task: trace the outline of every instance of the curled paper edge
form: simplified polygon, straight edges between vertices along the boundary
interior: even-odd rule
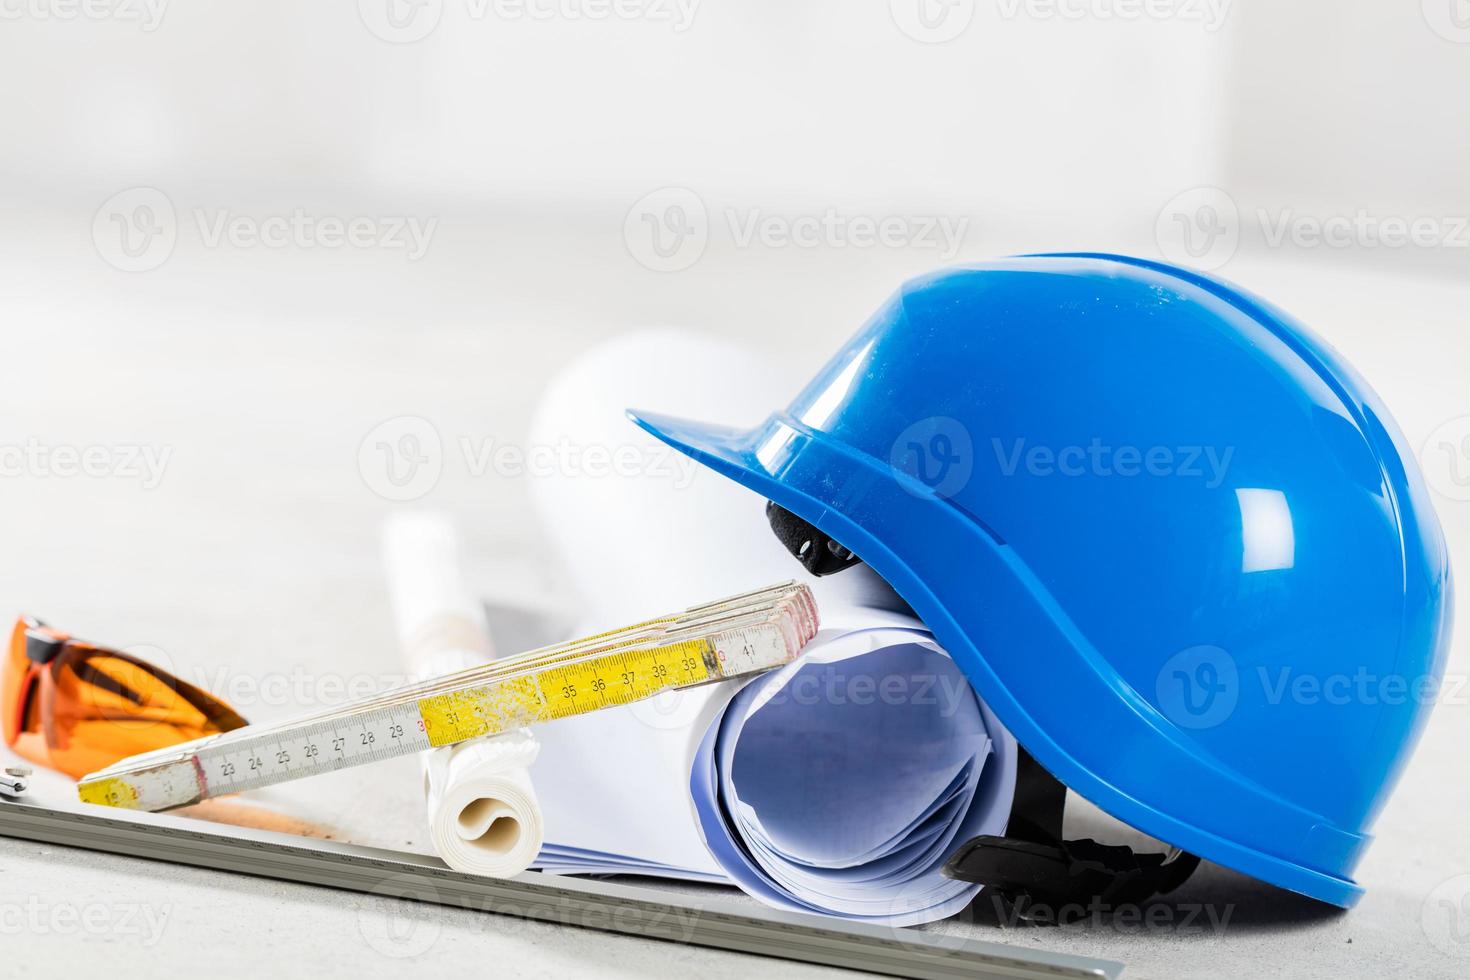
[[[512,877],[529,869],[544,845],[545,821],[528,771],[540,749],[530,732],[521,730],[422,752],[426,814],[434,850],[452,870],[495,877]],[[417,679],[426,680],[495,659],[482,608],[462,582],[457,539],[452,522],[438,513],[417,512],[393,516],[384,527],[383,552],[390,599],[406,664]]]
[[[540,852],[544,836],[544,824],[529,769],[540,748],[530,733],[521,730],[425,753],[424,760],[426,802],[431,838],[436,852],[452,869],[497,877],[511,877],[526,871]]]

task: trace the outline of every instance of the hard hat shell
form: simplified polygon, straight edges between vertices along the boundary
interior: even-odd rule
[[[1284,313],[1225,282],[1167,265],[1118,256],[1060,254],[1020,257],[940,272],[907,283],[836,355],[787,408],[748,432],[633,411],[629,415],[650,433],[806,520],[860,555],[906,599],[967,674],[979,694],[1045,769],[1103,810],[1153,837],[1262,880],[1345,907],[1363,891],[1351,875],[1370,838],[1367,832],[1408,758],[1441,677],[1452,617],[1446,545],[1411,452],[1375,394],[1329,347]]]

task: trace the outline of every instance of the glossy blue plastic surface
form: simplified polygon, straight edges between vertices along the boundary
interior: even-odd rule
[[[1410,754],[1442,673],[1451,620],[1448,558],[1442,535],[1412,455],[1377,397],[1331,349],[1283,313],[1225,283],[1169,266],[1113,256],[1056,255],[1012,258],[911,281],[848,342],[791,405],[751,432],[633,412],[635,421],[663,440],[812,522],[854,550],[905,597],[967,673],[979,694],[1041,764],[1081,795],[1139,830],[1221,864],[1336,905],[1351,906],[1362,892],[1351,875],[1368,841],[1367,831]]]

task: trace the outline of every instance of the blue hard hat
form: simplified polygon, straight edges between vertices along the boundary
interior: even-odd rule
[[[693,458],[754,490],[820,535],[839,564],[860,558],[885,578],[925,621],[999,718],[1049,774],[1118,819],[1176,848],[1325,902],[1350,907],[1363,891],[1351,876],[1370,839],[1368,830],[1410,755],[1442,676],[1452,612],[1447,547],[1412,455],[1379,399],[1333,350],[1280,310],[1225,282],[1168,265],[1118,256],[1062,254],[1011,258],[937,273],[909,282],[841,349],[789,407],[748,431],[630,411],[637,424]]]

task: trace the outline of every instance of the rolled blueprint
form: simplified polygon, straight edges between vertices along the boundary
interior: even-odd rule
[[[508,878],[527,870],[542,846],[545,825],[529,771],[540,747],[528,731],[521,730],[422,753],[427,812],[432,842],[438,855],[454,870]],[[390,518],[384,529],[384,561],[394,618],[407,664],[418,679],[427,679],[483,663],[495,657],[480,603],[471,597],[463,581],[455,531],[447,517],[430,513],[405,513]]]
[[[886,584],[861,564],[823,580],[812,579],[769,530],[760,497],[675,455],[622,417],[629,405],[739,424],[756,422],[794,391],[770,362],[743,348],[668,331],[633,335],[600,346],[569,367],[546,393],[533,425],[532,441],[637,459],[641,466],[595,479],[570,467],[532,483],[532,499],[582,598],[587,630],[781,579],[800,578],[816,591],[824,628],[796,663],[757,678],[692,690],[541,727],[539,782],[548,836],[537,866],[565,873],[628,871],[734,883],[769,905],[894,924],[930,921],[962,909],[978,888],[939,875],[945,857],[972,835],[1003,832],[1015,786],[1015,740],[977,698],[960,670]]]

